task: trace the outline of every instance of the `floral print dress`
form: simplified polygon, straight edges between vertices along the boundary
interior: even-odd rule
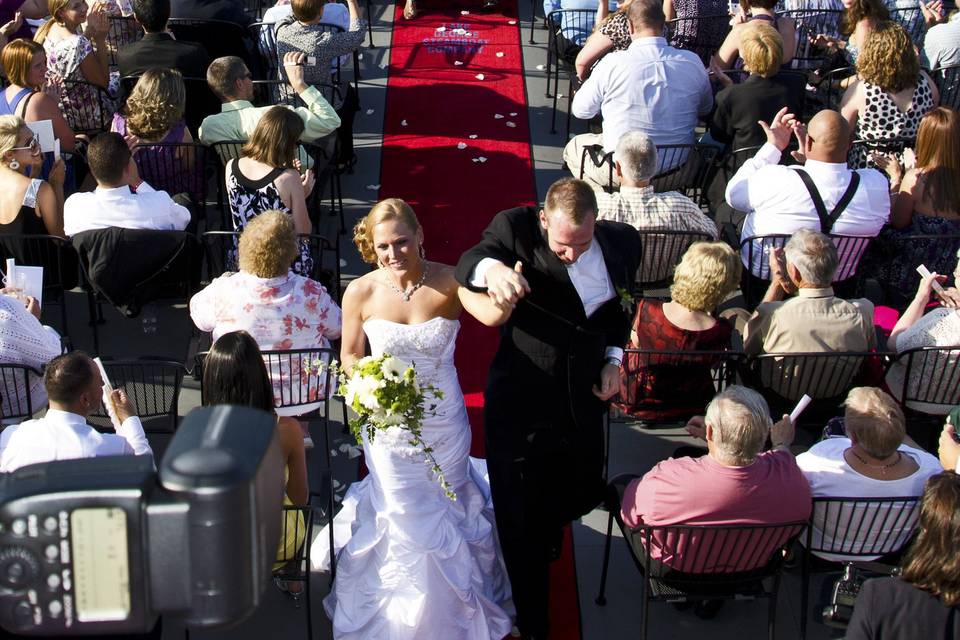
[[[59,106],[74,132],[88,132],[105,128],[116,109],[116,104],[112,99],[105,96],[93,86],[84,84],[68,86],[64,83],[70,81],[87,81],[80,68],[81,63],[90,55],[95,55],[91,41],[83,35],[75,35],[55,42],[48,38],[42,43],[47,55],[47,68],[46,84],[57,89]],[[117,96],[119,92],[119,74],[111,71],[107,90],[110,96]]]

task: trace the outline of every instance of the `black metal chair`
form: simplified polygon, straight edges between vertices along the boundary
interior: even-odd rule
[[[947,106],[956,110],[960,110],[960,65],[954,65],[937,69],[932,73],[940,92],[940,106]]]
[[[731,18],[727,15],[710,15],[681,18],[667,21],[664,27],[665,37],[670,45],[674,47],[691,51],[697,54],[706,67],[709,63],[711,56],[718,51],[729,31],[728,23]],[[712,28],[717,24],[721,24],[725,27],[721,29]]]
[[[641,420],[647,426],[684,422],[694,415],[701,415],[712,398],[735,381],[737,366],[743,354],[734,351],[650,350],[626,349],[623,357],[622,374],[625,378],[611,406],[621,415],[611,415],[611,419],[630,419],[630,414],[643,413]]]
[[[924,38],[926,31],[925,22],[922,11],[919,7],[911,7],[909,8],[896,8],[890,9],[890,19],[900,24],[907,32],[915,44],[920,45]]]
[[[638,295],[643,295],[644,290],[665,288],[672,282],[674,270],[691,244],[700,241],[709,241],[714,238],[704,233],[672,230],[645,230],[638,231],[641,241],[641,265],[637,273],[636,284],[638,288]]]
[[[804,118],[808,119],[821,110],[825,109],[838,110],[845,91],[844,84],[849,78],[856,75],[856,69],[852,66],[843,66],[831,70],[825,73],[813,92],[807,92],[805,109],[803,113]]]
[[[717,157],[720,151],[716,146],[696,144],[678,144],[674,145],[657,145],[658,161],[658,174],[651,180],[656,192],[679,191],[701,206],[706,203],[706,194],[708,182],[712,177]]]
[[[133,16],[109,16],[109,27],[106,40],[108,48],[108,64],[111,69],[116,69],[118,64],[117,53],[122,47],[140,40],[144,34],[143,30]]]
[[[891,389],[892,393],[901,404],[915,412],[941,417],[947,414],[951,408],[960,404],[960,344],[951,346],[927,346],[908,349],[898,354],[894,364],[898,363],[904,367],[904,385],[902,389]],[[930,405],[943,405],[947,410],[932,412]]]
[[[272,574],[274,579],[288,583],[297,583],[301,585],[301,591],[287,591],[293,599],[296,607],[305,609],[307,639],[313,640],[311,592],[310,587],[310,565],[309,550],[313,539],[314,511],[312,506],[296,506],[284,505],[282,512],[282,521],[280,542]],[[305,606],[301,606],[301,600],[305,601]]]
[[[814,497],[810,523],[807,529],[804,545],[805,551],[802,564],[801,585],[800,637],[805,639],[809,612],[810,576],[812,572],[812,555],[826,555],[827,560],[856,566],[865,562],[872,562],[880,557],[901,552],[908,544],[918,524],[919,512],[919,497],[870,498],[850,497]]]
[[[275,29],[278,23],[272,22],[261,22],[257,21],[248,26],[259,55],[259,68],[261,79],[277,79],[279,72],[279,63],[277,54],[276,33]]]
[[[194,42],[202,44],[207,51],[211,59],[227,56],[238,56],[252,69],[255,63],[252,53],[255,47],[250,40],[250,33],[245,27],[233,22],[218,20],[172,18],[168,22],[168,28],[178,40]]]
[[[576,54],[583,45],[566,38],[563,32],[590,33],[596,16],[596,10],[577,9],[552,11],[547,17],[548,39],[547,54],[547,97],[552,97],[551,134],[556,133],[555,123],[559,90],[559,80],[561,69],[568,75],[566,130],[566,138],[570,137],[570,114],[575,84],[576,73],[574,63]],[[550,82],[553,77],[553,92],[550,91]]]
[[[101,358],[111,384],[116,389],[123,389],[133,404],[136,415],[142,419],[146,433],[174,433],[178,424],[178,402],[185,370],[182,362],[176,362],[162,357],[144,356],[133,358],[114,358],[105,356]],[[90,422],[101,430],[112,431],[109,417],[102,407],[91,415]]]
[[[60,307],[61,334],[65,343],[70,344],[65,292],[76,287],[80,281],[80,268],[77,254],[70,241],[57,236],[43,235],[30,235],[0,234],[0,258],[13,258],[17,264],[27,266],[40,266],[44,268],[43,281],[43,309],[52,305]]]
[[[34,407],[30,391],[30,387],[32,379],[42,378],[43,373],[36,369],[25,365],[8,363],[0,363],[0,406],[0,419],[7,421],[31,419],[38,407]]]
[[[773,640],[775,635],[776,609],[785,552],[806,528],[805,522],[764,525],[734,526],[712,525],[643,526],[628,528],[619,517],[619,506],[610,504],[599,593],[595,601],[600,607],[606,604],[605,593],[614,519],[620,527],[635,565],[642,576],[643,607],[640,638],[646,640],[647,634],[650,602],[689,602],[718,599],[768,599],[768,639]],[[632,537],[637,542],[638,550],[630,541]],[[651,557],[654,549],[659,557]]]
[[[105,89],[92,83],[80,80],[65,80],[60,98],[60,108],[72,131],[76,134],[84,134],[92,137],[109,130],[116,107],[116,99]]]
[[[189,195],[194,212],[194,219],[202,219],[205,208],[208,182],[212,174],[208,164],[207,146],[197,143],[156,142],[158,143],[142,143],[134,146],[133,153],[140,177],[156,189],[165,191],[171,196],[182,193]]]
[[[915,138],[903,137],[894,137],[885,139],[857,139],[852,142],[848,156],[848,161],[852,162],[862,154],[869,161],[871,153],[879,153],[901,155],[906,148],[912,148],[915,143]]]

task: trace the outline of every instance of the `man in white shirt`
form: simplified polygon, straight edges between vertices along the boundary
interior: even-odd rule
[[[922,51],[922,56],[925,60],[927,69],[935,70],[941,68],[960,64],[960,11],[954,10],[948,20],[943,20],[928,7],[920,3],[927,21],[928,30],[925,36]]]
[[[139,418],[133,414],[132,404],[122,390],[114,390],[109,398],[121,423],[116,434],[101,434],[86,423],[86,418],[101,407],[103,382],[96,364],[83,352],[75,351],[54,359],[47,365],[44,375],[44,382],[49,400],[49,409],[43,418],[31,420],[7,428],[0,435],[0,472],[11,472],[23,466],[57,460],[116,455],[152,455],[152,450],[146,438]]]
[[[93,192],[78,192],[70,196],[64,203],[64,231],[67,236],[73,236],[84,231],[116,227],[130,229],[172,230],[185,230],[191,219],[189,210],[176,202],[164,191],[156,191],[139,177],[136,164],[126,143],[120,134],[111,132],[98,135],[88,146],[88,164],[98,186]]]
[[[659,145],[690,144],[699,118],[708,114],[714,102],[706,70],[696,53],[669,47],[662,35],[665,17],[659,0],[637,0],[627,9],[632,42],[628,50],[609,53],[604,56],[575,95],[572,104],[572,114],[579,118],[588,119],[600,113],[603,117],[603,135],[583,134],[574,137],[564,148],[564,161],[574,176],[578,177],[583,163],[585,180],[602,186],[606,185],[609,175],[607,166],[596,167],[590,158],[582,163],[582,154],[584,147],[602,144],[605,153],[613,152],[620,137],[627,131],[635,130],[643,132]],[[671,158],[661,162],[658,172],[675,168],[685,160],[685,156],[671,153]]]
[[[887,178],[876,169],[849,170],[846,159],[850,144],[849,125],[837,111],[823,110],[816,114],[805,128],[785,107],[779,111],[771,124],[761,123],[768,139],[753,158],[746,161],[727,184],[725,195],[727,203],[736,210],[748,212],[742,228],[741,239],[770,234],[790,234],[801,228],[818,230],[828,234],[863,237],[875,237],[889,218],[890,198]],[[799,139],[804,165],[784,166],[778,164],[794,133]],[[823,229],[814,196],[817,193],[832,228]],[[808,187],[801,175],[802,171],[809,176],[812,184]],[[755,255],[762,250],[757,243]],[[744,264],[749,266],[744,252]],[[845,256],[839,256],[843,265]]]

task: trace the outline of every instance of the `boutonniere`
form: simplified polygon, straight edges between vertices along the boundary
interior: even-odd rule
[[[616,287],[616,291],[620,299],[620,305],[625,313],[632,315],[634,311],[635,303],[634,299],[629,290],[623,287]]]

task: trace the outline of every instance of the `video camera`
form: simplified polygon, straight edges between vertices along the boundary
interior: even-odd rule
[[[275,417],[258,410],[234,406],[199,408],[188,415],[172,439],[157,474],[150,456],[119,456],[60,461],[28,466],[0,478],[0,628],[22,635],[134,634],[150,632],[161,614],[191,627],[216,627],[239,621],[258,607],[274,563],[280,531],[284,473]]]

